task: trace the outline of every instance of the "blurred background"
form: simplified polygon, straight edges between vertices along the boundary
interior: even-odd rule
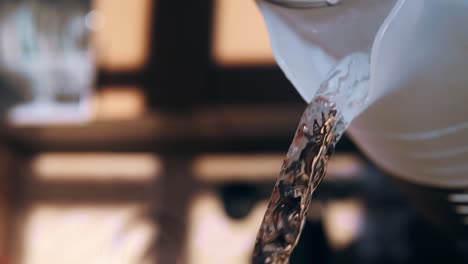
[[[253,0],[202,0],[198,1],[148,0],[1,0],[0,5],[0,105],[3,119],[0,130],[0,264],[109,263],[136,264],[143,263],[236,264],[249,263],[255,238],[269,196],[300,117],[306,105],[275,64],[263,20]],[[338,145],[325,181],[318,189],[308,213],[306,227],[290,263],[468,263],[462,255],[468,251],[468,245],[461,243],[427,222],[399,191],[396,181],[373,166],[346,137]],[[457,213],[468,215],[468,208],[460,206]]]

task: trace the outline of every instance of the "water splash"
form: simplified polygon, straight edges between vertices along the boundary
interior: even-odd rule
[[[368,92],[369,68],[369,57],[363,53],[355,53],[343,59],[334,69],[323,83],[315,97],[306,109],[302,117],[294,138],[282,167],[280,174],[272,193],[269,204],[257,236],[252,263],[256,264],[265,263],[289,263],[290,256],[299,239],[300,234],[304,225],[306,212],[310,203],[312,194],[326,174],[326,166],[332,154],[337,143],[353,118],[364,109]]]

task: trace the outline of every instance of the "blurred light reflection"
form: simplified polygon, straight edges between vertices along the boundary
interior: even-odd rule
[[[158,156],[150,153],[55,153],[43,153],[33,158],[31,163],[33,175],[39,179],[44,180],[70,180],[105,181],[109,182],[122,181],[147,181],[159,176],[162,169],[162,162]]]
[[[193,161],[193,170],[196,177],[201,180],[213,182],[220,182],[234,180],[259,181],[260,180],[275,180],[280,171],[281,165],[284,159],[284,154],[265,153],[267,154],[208,154],[200,155]],[[350,154],[335,154],[328,165],[325,181],[354,180],[358,179],[364,173],[365,167],[364,161],[358,155]]]
[[[33,207],[26,219],[23,239],[24,243],[22,263],[27,264],[68,264],[97,263],[128,264],[141,263],[144,252],[157,234],[156,228],[149,222],[143,219],[134,219],[142,213],[143,207],[136,205],[102,206],[56,206],[44,204]]]
[[[272,52],[270,46],[267,31],[261,14],[254,0],[215,0],[215,7],[213,45],[212,55],[215,62],[221,65],[227,66],[252,65],[264,64],[271,65],[275,64]]]
[[[249,263],[257,232],[266,207],[266,201],[256,205],[247,217],[241,220],[235,220],[231,218],[226,214],[221,200],[215,195],[211,193],[201,193],[194,198],[191,206],[189,218],[188,251],[188,263],[193,264],[238,264]]]
[[[207,154],[205,155],[200,155],[194,160],[193,167],[194,174],[200,179],[208,181],[225,181],[233,179],[240,180],[246,180],[250,181],[255,180],[270,180],[275,178],[278,173],[283,161],[284,155],[278,154],[259,154],[253,155],[231,154],[225,154],[221,155],[217,154]]]
[[[143,116],[146,110],[145,100],[145,96],[141,88],[131,86],[125,87],[121,86],[117,87],[102,87],[94,96],[94,119],[100,121],[105,121],[128,120],[135,119]]]
[[[103,68],[114,71],[128,70],[132,70],[140,68],[145,64],[148,56],[149,49],[151,18],[153,1],[149,0],[127,1],[129,0],[94,0],[94,9],[93,13],[88,14],[88,23],[92,28],[96,30],[94,34],[97,59],[98,65]]]
[[[323,208],[323,220],[326,233],[331,246],[336,249],[341,249],[345,248],[358,238],[363,227],[365,215],[364,214],[364,206],[360,200],[334,200],[334,201],[327,202]]]

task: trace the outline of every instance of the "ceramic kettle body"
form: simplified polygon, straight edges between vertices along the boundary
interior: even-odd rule
[[[274,54],[279,66],[305,100],[309,103],[328,75],[344,60],[355,54],[368,53],[369,63],[361,66],[369,71],[368,92],[365,104],[356,115],[348,131],[354,142],[375,164],[389,172],[423,212],[435,222],[459,235],[468,237],[468,217],[461,211],[468,203],[468,76],[465,72],[468,67],[468,2],[463,0],[344,0],[307,7],[298,5],[319,0],[257,0],[266,22]]]

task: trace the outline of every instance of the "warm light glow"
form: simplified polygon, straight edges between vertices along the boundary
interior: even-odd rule
[[[263,202],[254,207],[251,212],[245,219],[239,220],[230,219],[225,213],[222,202],[216,195],[209,193],[203,193],[196,197],[191,205],[189,220],[188,249],[188,263],[191,264],[245,264],[250,263],[256,235],[266,209],[267,203]]]
[[[327,174],[324,180],[328,181],[349,180],[355,180],[360,177],[364,175],[366,167],[365,163],[362,158],[355,154],[351,154],[335,153],[331,158],[328,165],[327,170]]]
[[[323,208],[323,219],[325,231],[331,246],[336,249],[342,249],[348,246],[358,238],[364,222],[364,208],[361,201],[353,200],[342,200],[340,201],[332,201],[327,203]]]
[[[229,154],[220,155],[218,154],[202,155],[195,159],[193,165],[193,170],[196,177],[204,181],[219,182],[234,180],[274,180],[278,176],[285,156],[282,154],[259,154],[255,155]],[[350,154],[334,154],[328,165],[326,180],[349,180],[361,176],[364,169],[364,162],[358,156]]]
[[[113,181],[146,181],[152,178],[159,176],[162,168],[161,161],[158,156],[147,153],[44,153],[34,157],[31,163],[33,175],[42,180],[60,180]]]
[[[80,264],[84,263],[97,264],[109,263],[116,264],[127,264],[142,263],[142,258],[150,243],[155,239],[157,228],[147,220],[139,218],[143,208],[137,205],[107,206],[74,206],[70,207],[46,205],[41,205],[33,208],[27,216],[23,232],[22,257],[22,263],[27,264]]]
[[[235,179],[236,180],[255,180],[274,179],[277,175],[281,167],[284,156],[275,154],[242,155],[231,154],[233,155],[203,155],[196,158],[193,164],[193,171],[197,178],[208,181],[223,181]]]
[[[215,7],[213,45],[213,57],[216,63],[223,65],[241,65],[264,64],[274,64],[274,60],[270,46],[267,31],[261,14],[254,0],[215,0]]]
[[[131,120],[142,116],[146,112],[145,96],[141,88],[135,87],[102,87],[94,96],[94,107],[95,111],[94,115],[94,119],[102,121],[105,120]]]
[[[95,42],[97,53],[97,60],[99,66],[109,70],[126,70],[140,68],[144,65],[148,56],[149,47],[152,6],[153,1],[149,0],[137,0],[133,1],[123,0],[94,0],[94,10],[86,17],[86,21],[89,26],[95,30]]]

